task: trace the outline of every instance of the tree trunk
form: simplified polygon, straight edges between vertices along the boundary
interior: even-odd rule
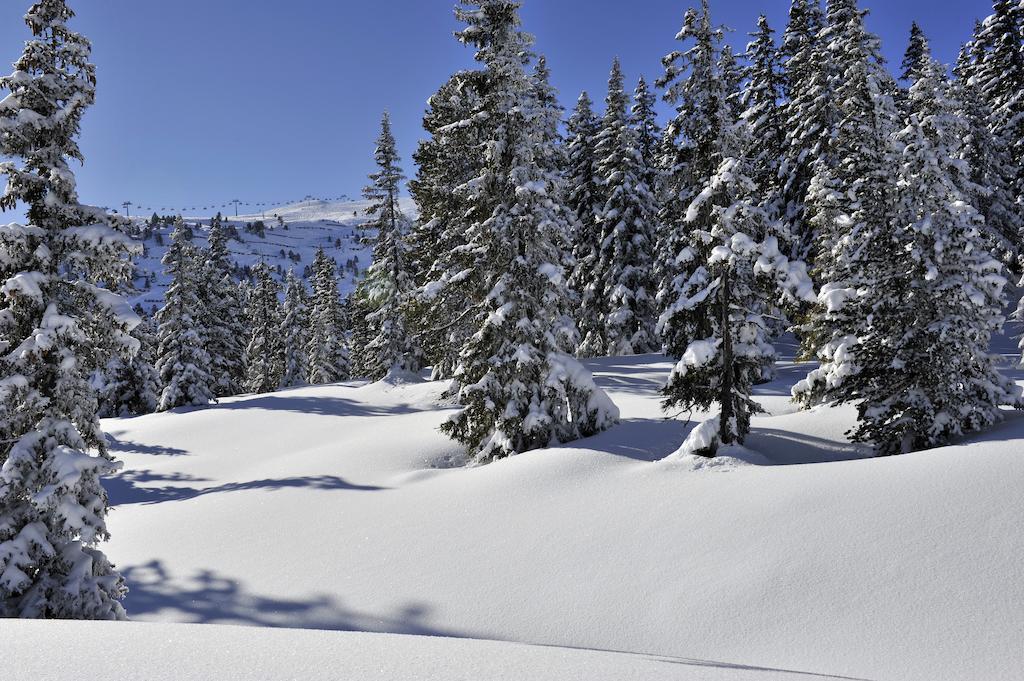
[[[722,275],[722,283],[720,289],[720,311],[721,315],[720,330],[722,341],[722,376],[721,391],[719,399],[721,407],[719,438],[722,444],[734,444],[733,430],[731,424],[735,416],[734,391],[733,344],[730,321],[730,305],[731,291],[730,272],[727,266]]]

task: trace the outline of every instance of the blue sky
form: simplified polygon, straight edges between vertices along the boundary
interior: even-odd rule
[[[339,0],[182,0],[68,0],[79,15],[73,26],[92,40],[99,78],[98,103],[86,116],[82,139],[87,165],[77,170],[82,200],[111,207],[129,199],[144,208],[220,206],[234,198],[253,203],[358,193],[372,167],[372,150],[381,111],[391,110],[408,174],[412,173],[410,155],[422,133],[420,123],[427,97],[455,70],[471,65],[472,53],[452,38],[454,0],[390,0],[386,2]],[[523,0],[524,27],[538,37],[538,50],[546,53],[564,101],[571,104],[583,88],[601,101],[612,57],[619,56],[629,78],[660,75],[660,57],[675,48],[673,40],[689,2],[681,0]],[[887,57],[898,64],[912,19],[916,19],[932,39],[938,58],[950,62],[976,20],[990,13],[990,0],[861,0],[871,12],[869,27],[882,36]],[[783,28],[790,0],[711,0],[714,19],[734,29],[730,41],[741,49],[759,13],[764,13],[778,32]],[[0,5],[0,60],[5,66],[16,59],[29,32],[20,19],[31,0],[5,0]]]

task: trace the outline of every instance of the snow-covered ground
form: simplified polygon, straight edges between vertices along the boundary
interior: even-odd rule
[[[156,624],[106,624],[71,622],[19,622],[6,625],[0,620],[0,634],[4,641],[4,658],[6,680],[45,681],[54,680],[125,681],[139,679],[150,681],[393,681],[400,680],[433,681],[811,681],[837,678],[709,661],[465,639],[353,633]]]
[[[497,679],[720,679],[837,678],[922,681],[1017,680],[1024,666],[1024,528],[1024,415],[1012,414],[994,430],[944,449],[876,461],[843,437],[855,417],[851,407],[798,413],[788,401],[789,388],[809,366],[783,362],[778,380],[757,390],[770,414],[756,418],[749,446],[761,455],[704,467],[694,460],[663,463],[704,415],[666,421],[657,394],[671,364],[659,356],[593,361],[591,367],[624,413],[620,427],[572,446],[526,454],[481,468],[459,468],[460,450],[436,430],[452,408],[442,402],[443,384],[345,384],[230,399],[210,408],[104,422],[125,472],[110,482],[113,539],[105,548],[130,581],[129,615],[142,622],[228,624],[334,630],[328,633],[288,634],[220,628],[114,628],[124,645],[103,646],[129,658],[103,667],[102,679],[152,659],[215,666],[249,649],[288,678]],[[92,645],[102,635],[87,625],[64,637],[36,624],[4,624],[0,630],[28,664],[46,645]],[[468,638],[629,653],[625,656],[471,643]],[[377,632],[458,639],[462,641],[358,637],[338,631]],[[296,655],[313,672],[301,676],[289,663]],[[232,678],[255,678],[243,664]]]

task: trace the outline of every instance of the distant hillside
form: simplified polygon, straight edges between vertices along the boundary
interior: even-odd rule
[[[372,261],[372,245],[375,232],[364,228],[368,203],[364,201],[325,201],[311,200],[267,210],[266,214],[245,215],[226,217],[226,223],[237,227],[238,239],[231,240],[229,247],[235,262],[240,268],[250,267],[263,261],[285,273],[292,267],[299,276],[307,276],[306,267],[311,264],[317,248],[321,248],[338,263],[341,274],[339,285],[343,296],[350,293]],[[141,304],[147,312],[161,306],[169,281],[164,274],[161,261],[170,243],[171,225],[163,223],[143,240],[145,255],[136,258],[136,277],[134,282],[137,292],[132,298],[133,303]],[[206,248],[211,218],[185,217],[186,222],[194,228],[193,244]],[[262,237],[245,227],[262,220],[265,227]],[[408,215],[412,215],[415,207],[411,200],[405,199],[402,204]],[[137,222],[141,230],[149,221],[141,217]]]

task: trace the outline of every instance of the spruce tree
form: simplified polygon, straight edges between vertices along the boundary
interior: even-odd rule
[[[962,147],[963,159],[970,165],[973,184],[970,203],[982,213],[993,253],[1013,273],[1020,273],[1022,265],[1021,252],[1024,247],[1024,213],[1019,208],[1016,197],[1019,172],[1010,155],[1007,140],[991,129],[992,113],[988,103],[972,75],[976,62],[975,46],[971,42],[962,50],[956,67],[955,98],[961,105],[960,115],[968,125],[968,134]]]
[[[972,131],[975,141],[969,151],[981,186],[989,196],[982,196],[979,205],[989,223],[991,232],[1003,241],[1004,259],[1017,274],[1024,269],[1021,255],[1024,250],[1024,232],[1021,227],[1024,199],[1024,53],[1021,46],[1024,40],[1024,9],[1006,0],[994,0],[992,15],[976,26],[974,37],[962,54],[957,66],[957,75],[964,90],[962,97],[968,118],[973,120]]]
[[[312,385],[328,384],[344,380],[350,377],[350,361],[345,337],[344,320],[336,273],[336,262],[319,248],[313,262],[313,301],[310,315],[311,327],[309,346],[309,374],[308,383]]]
[[[480,303],[486,292],[471,266],[473,255],[467,250],[468,232],[474,208],[459,188],[478,175],[483,164],[483,140],[491,123],[478,115],[486,83],[482,71],[463,71],[453,75],[430,99],[423,125],[430,138],[421,142],[413,157],[418,169],[417,177],[409,184],[419,212],[409,238],[410,265],[418,291],[410,306],[410,321],[426,359],[433,367],[434,379],[451,378],[457,365],[459,353],[472,332],[472,310]]]
[[[923,74],[923,70],[928,66],[930,54],[930,47],[927,37],[915,20],[911,26],[908,44],[901,66],[902,70],[900,79],[914,84]]]
[[[585,91],[580,96],[574,110],[567,123],[567,148],[565,178],[567,206],[572,210],[575,222],[572,238],[573,271],[570,276],[570,286],[580,302],[577,306],[576,321],[582,338],[598,332],[600,321],[600,309],[595,305],[586,303],[589,288],[594,280],[601,242],[597,216],[603,205],[603,190],[597,167],[598,162],[596,149],[597,137],[600,130],[600,120],[593,112],[593,103]]]
[[[658,219],[660,231],[656,249],[655,273],[658,282],[657,297],[659,316],[678,300],[678,279],[686,274],[690,261],[701,258],[704,254],[693,255],[690,232],[696,229],[710,230],[711,205],[695,202],[709,184],[724,159],[721,141],[723,132],[736,118],[731,101],[736,93],[732,88],[732,50],[723,44],[723,30],[713,26],[707,1],[703,0],[700,9],[689,9],[677,38],[687,45],[663,58],[666,73],[658,82],[659,87],[666,88],[665,99],[676,106],[676,116],[666,127],[663,141],[664,201]],[[670,348],[685,345],[689,336],[667,337],[664,333],[683,333],[681,328],[661,324],[663,345]]]
[[[284,374],[284,355],[283,338],[280,333],[282,318],[279,298],[280,286],[274,278],[268,265],[261,261],[253,270],[254,283],[246,311],[250,327],[250,338],[245,352],[247,372],[246,390],[253,393],[266,393],[275,391],[280,387]]]
[[[378,171],[370,176],[371,184],[364,191],[364,196],[371,204],[367,212],[374,218],[369,224],[378,231],[373,262],[355,295],[363,302],[368,313],[365,317],[371,338],[363,351],[366,359],[360,364],[361,373],[370,379],[381,379],[390,372],[409,373],[419,371],[421,356],[406,317],[415,286],[409,267],[407,237],[409,229],[408,222],[399,205],[400,184],[404,180],[388,114],[384,114],[375,154]]]
[[[828,157],[816,159],[815,172],[807,198],[806,214],[815,238],[813,273],[822,290],[823,299],[813,308],[801,331],[806,352],[818,355],[826,374],[846,365],[841,361],[851,338],[856,338],[869,320],[873,297],[884,295],[878,260],[892,239],[895,196],[891,173],[898,161],[898,145],[892,137],[902,124],[891,94],[894,80],[883,65],[876,36],[867,32],[855,0],[832,0],[828,6],[827,23],[823,33],[830,43],[835,67],[831,89],[836,94],[841,122],[832,138]],[[839,291],[860,289],[873,293],[855,305],[835,307]]]
[[[127,335],[139,321],[125,301],[107,288],[126,284],[132,272],[130,255],[138,250],[123,232],[124,222],[79,202],[69,160],[84,159],[76,141],[83,113],[94,101],[96,78],[88,40],[67,27],[74,14],[63,0],[41,0],[33,4],[24,18],[32,34],[11,75],[0,78],[0,88],[10,92],[0,103],[0,170],[8,178],[0,199],[3,211],[26,205],[29,225],[0,226],[0,546],[0,616],[51,619],[124,619],[125,582],[98,547],[109,535],[106,525],[108,498],[100,479],[120,469],[109,453],[97,415],[97,397],[88,377],[113,350],[130,357],[136,343]]]
[[[205,347],[210,357],[210,372],[214,379],[213,392],[216,397],[225,397],[240,393],[245,380],[243,356],[245,349],[246,328],[242,319],[244,311],[239,302],[237,288],[232,274],[233,266],[228,249],[228,239],[222,221],[214,219],[209,234],[200,293],[206,332]]]
[[[758,31],[750,35],[752,39],[746,50],[747,66],[744,71],[744,85],[739,99],[750,137],[758,142],[751,158],[751,178],[761,194],[761,203],[772,221],[782,216],[782,188],[779,182],[782,156],[785,143],[785,129],[782,102],[784,82],[781,67],[781,55],[775,43],[774,33],[763,14],[757,21]],[[784,243],[792,239],[785,238]]]
[[[665,89],[664,99],[675,106],[676,114],[664,130],[661,165],[664,172],[664,199],[658,219],[660,230],[657,246],[655,273],[658,283],[657,302],[662,313],[674,300],[674,282],[682,271],[679,256],[688,245],[687,236],[689,230],[686,219],[689,207],[715,173],[723,160],[719,143],[723,128],[734,115],[729,99],[735,92],[731,89],[731,50],[723,44],[724,30],[713,25],[707,0],[702,0],[700,9],[689,9],[676,39],[688,44],[663,58],[665,73],[657,82],[658,87]],[[708,216],[706,211],[703,217],[706,224]]]
[[[575,346],[576,331],[568,312],[570,297],[564,273],[572,215],[565,203],[563,188],[550,141],[557,113],[540,105],[533,79],[526,72],[533,38],[519,31],[519,3],[509,0],[463,1],[455,14],[468,25],[457,35],[462,42],[477,47],[476,59],[484,65],[487,83],[481,109],[493,126],[485,145],[483,173],[468,185],[466,198],[473,207],[469,245],[476,258],[475,267],[489,294],[474,319],[478,329],[462,351],[456,377],[460,385],[458,399],[463,409],[442,425],[442,430],[467,447],[474,461],[484,462],[590,435],[611,426],[618,418],[617,410],[584,369],[566,352]]]
[[[210,371],[210,358],[205,346],[207,336],[201,296],[201,277],[203,273],[197,251],[188,238],[188,229],[179,215],[171,236],[172,242],[162,260],[166,272],[171,278],[171,283],[165,295],[164,305],[155,317],[158,323],[158,348],[156,368],[163,386],[158,406],[160,412],[183,406],[205,406],[215,399],[213,388],[215,381]]]
[[[990,127],[994,134],[1006,141],[1011,158],[1018,169],[1019,183],[1017,189],[1019,200],[1024,201],[1024,143],[1024,44],[1024,9],[1015,0],[993,0],[993,13],[983,21],[974,39],[978,59],[971,75],[992,112]]]
[[[309,365],[308,348],[310,336],[310,298],[303,281],[290,268],[286,280],[284,305],[279,337],[282,341],[283,367],[281,387],[288,388],[305,384],[309,374]]]
[[[986,427],[1002,418],[1000,406],[1024,407],[1020,389],[999,374],[989,348],[992,335],[1002,329],[1005,284],[1001,264],[988,253],[982,230],[983,218],[968,201],[970,180],[960,149],[970,126],[957,113],[961,107],[953,98],[942,67],[925,52],[910,93],[910,122],[896,137],[904,149],[898,169],[897,198],[892,232],[874,231],[861,244],[866,259],[873,264],[872,277],[848,283],[848,288],[827,290],[829,316],[838,317],[851,308],[865,320],[857,333],[843,340],[842,347],[822,369],[811,374],[797,392],[836,402],[856,402],[860,419],[852,439],[875,444],[879,455],[899,454],[949,443],[951,438]]]
[[[769,215],[762,205],[761,191],[753,177],[760,146],[746,117],[725,130],[720,144],[726,158],[687,214],[692,224],[710,206],[709,230],[697,225],[690,235],[694,247],[684,254],[688,271],[675,281],[675,299],[660,319],[667,338],[673,339],[667,351],[678,360],[663,391],[665,409],[708,410],[717,403],[721,411],[717,418],[695,430],[682,449],[686,453],[714,457],[721,445],[742,444],[750,430],[751,415],[764,411],[752,396],[752,388],[770,371],[776,357],[767,318],[779,299],[813,300],[813,290],[804,262],[791,262],[781,252]]]
[[[783,230],[791,244],[790,254],[812,264],[816,249],[815,220],[807,209],[807,201],[813,180],[816,190],[828,184],[827,176],[834,163],[831,146],[840,121],[840,115],[834,89],[837,83],[836,70],[828,37],[824,35],[824,17],[818,0],[792,0],[788,23],[780,49],[783,61],[785,101],[783,107],[785,136],[779,172],[781,187],[781,215]]]
[[[138,342],[139,348],[135,355],[130,358],[116,356],[110,360],[104,373],[106,381],[99,395],[100,417],[123,417],[149,414],[156,411],[161,390],[160,377],[155,367],[157,344],[157,329],[154,319],[145,316],[140,307],[136,307],[136,313],[143,320],[130,334]]]
[[[663,132],[657,121],[656,103],[657,99],[655,94],[651,92],[644,77],[640,76],[638,83],[634,91],[630,122],[637,135],[637,146],[641,153],[643,163],[650,175],[645,177],[645,181],[652,191],[657,192],[659,156]]]
[[[651,174],[645,166],[637,132],[630,125],[621,69],[616,59],[611,70],[606,107],[596,145],[597,169],[606,203],[598,210],[597,219],[600,240],[597,261],[590,283],[584,292],[582,305],[598,310],[598,326],[585,336],[580,347],[582,356],[616,356],[654,352],[659,346],[655,333],[655,285],[652,274],[657,206],[652,190],[647,184]]]

